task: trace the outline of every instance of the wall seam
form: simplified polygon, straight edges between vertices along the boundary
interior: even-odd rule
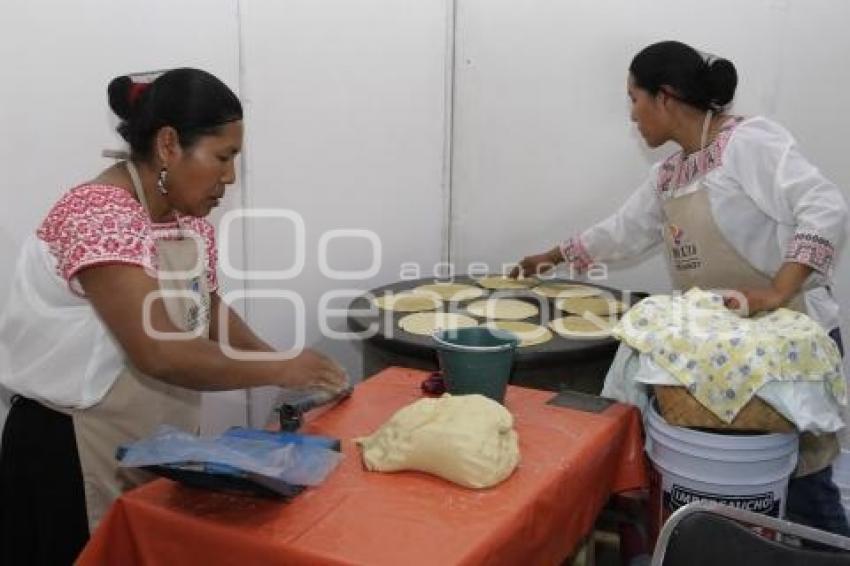
[[[247,87],[244,51],[244,29],[242,13],[243,5],[243,0],[236,1],[237,51],[238,81],[239,96],[243,105],[243,117],[247,112],[247,107],[251,104],[247,94]],[[249,209],[248,184],[247,180],[248,164],[247,155],[249,151],[248,144],[243,142],[239,180],[240,184],[240,207],[244,210]],[[242,234],[241,249],[242,259],[245,265],[249,264],[249,247],[248,242],[250,234],[249,223],[243,219],[241,228]],[[254,426],[253,419],[253,396],[251,388],[244,388],[245,421],[248,427]],[[250,321],[250,301],[245,301],[244,307],[245,319]],[[241,284],[245,293],[249,291],[249,280],[242,280]]]
[[[445,112],[443,154],[442,196],[443,200],[443,224],[441,261],[451,265],[453,258],[453,225],[454,221],[453,198],[454,162],[453,158],[454,146],[454,116],[456,53],[455,54],[457,4],[456,0],[447,0],[446,13],[446,31],[445,78],[444,98]],[[450,274],[455,270],[451,269]]]

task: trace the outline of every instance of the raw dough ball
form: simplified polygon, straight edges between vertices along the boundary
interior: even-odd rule
[[[364,465],[370,471],[392,472],[406,470],[414,470],[433,474],[466,487],[485,488],[498,484],[510,475],[519,462],[518,436],[513,427],[513,417],[501,404],[481,395],[444,395],[437,399],[421,399],[399,410],[372,435],[354,440],[361,446]]]

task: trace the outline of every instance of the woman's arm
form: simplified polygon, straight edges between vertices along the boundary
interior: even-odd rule
[[[780,224],[793,227],[793,234],[785,246],[784,261],[807,265],[812,268],[816,284],[826,284],[830,279],[837,254],[844,241],[848,218],[847,205],[839,189],[821,174],[819,170],[804,157],[792,136],[780,126],[766,119],[755,118],[738,126],[724,155],[725,168],[760,210]]]
[[[831,277],[837,252],[844,240],[848,215],[846,203],[838,188],[821,174],[802,154],[792,136],[779,125],[762,118],[743,123],[736,131],[724,156],[728,173],[734,177],[742,189],[762,211],[778,223],[793,227],[794,233],[786,244],[784,262],[774,276],[770,287],[738,290],[748,302],[746,310],[749,314],[777,308],[786,304],[805,287],[827,284]]]
[[[614,214],[561,244],[545,252],[523,258],[512,272],[510,276],[532,275],[536,272],[543,272],[560,263],[567,261],[573,270],[580,273],[586,271],[591,264],[612,261],[617,261],[634,257],[648,250],[662,241],[663,210],[655,192],[657,168],[653,167],[651,174],[645,181]]]
[[[78,279],[88,299],[99,316],[123,349],[131,363],[138,369],[154,378],[190,389],[205,390],[223,390],[268,385],[297,387],[318,386],[334,390],[340,389],[347,383],[345,373],[339,365],[321,354],[308,350],[289,360],[241,361],[227,356],[216,341],[200,337],[181,340],[156,339],[144,326],[143,312],[146,298],[159,290],[158,282],[139,267],[115,264],[87,268],[78,273]],[[178,334],[180,330],[171,323],[162,300],[151,301],[149,316],[150,326],[158,332]],[[235,329],[234,336],[240,345],[258,347],[265,344],[253,335],[241,321],[237,323],[235,314],[228,319]]]
[[[785,262],[773,278],[771,287],[757,288],[746,288],[738,290],[739,296],[730,295],[725,302],[728,307],[737,310],[741,309],[745,315],[749,316],[762,311],[774,310],[790,302],[802,288],[804,283],[814,270],[811,266],[794,262]],[[742,299],[746,302],[741,304]]]
[[[219,325],[224,321],[227,325],[226,337],[231,348],[238,350],[260,352],[272,352],[276,350],[255,334],[239,315],[227,304],[223,302],[218,292],[210,293],[211,304],[210,339],[216,342],[221,342],[222,335]]]

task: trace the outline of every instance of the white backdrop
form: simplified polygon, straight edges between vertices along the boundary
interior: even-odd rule
[[[307,342],[341,360],[356,380],[362,372],[361,354],[354,341],[324,339],[319,331],[319,306],[325,292],[352,289],[358,292],[398,279],[403,262],[414,262],[431,267],[441,259],[443,148],[445,128],[445,80],[446,6],[443,1],[399,0],[292,0],[285,7],[260,0],[243,1],[243,54],[249,147],[245,159],[249,207],[294,211],[303,218],[305,227],[305,264],[302,273],[291,279],[247,283],[251,291],[272,287],[296,292],[305,301]],[[284,269],[294,262],[293,229],[288,221],[259,220],[247,223],[247,264],[254,270]],[[281,300],[259,299],[249,302],[249,321],[279,347],[292,346],[295,315],[292,306]],[[374,253],[380,253],[374,274],[348,281],[327,277],[319,268],[319,241],[328,230],[366,229],[379,238],[380,252],[365,238],[336,238],[327,245],[327,266],[340,271],[369,270]],[[267,391],[255,394],[255,425],[264,417],[274,393]],[[343,317],[324,317],[330,328],[345,330]],[[341,309],[352,299],[352,295],[332,301],[330,307]]]
[[[66,190],[97,175],[112,162],[100,156],[102,148],[120,148],[123,142],[115,131],[117,120],[108,108],[106,89],[109,80],[120,74],[180,66],[195,66],[211,71],[237,91],[239,86],[239,59],[236,5],[232,0],[78,0],[71,1],[31,0],[24,2],[3,2],[0,23],[0,57],[4,74],[0,84],[0,169],[4,174],[4,206],[0,208],[0,305],[6,298],[19,245],[46,215],[53,202]],[[215,419],[237,423],[245,419],[244,393],[207,394],[204,399],[203,426],[207,430]],[[231,188],[223,209],[238,204],[240,187]],[[0,403],[0,420],[6,415],[5,403]],[[221,281],[226,289],[234,282]]]
[[[850,37],[842,30],[850,17],[850,3],[839,0],[792,2],[786,0],[720,1],[710,4],[677,0],[600,0],[515,2],[503,0],[464,0],[458,4],[453,196],[452,241],[454,258],[461,264],[482,260],[495,266],[547,248],[611,214],[644,179],[652,163],[675,150],[670,146],[649,151],[631,124],[625,86],[628,65],[636,52],[656,40],[677,39],[734,61],[741,78],[733,112],[744,115],[763,114],[780,121],[796,135],[806,156],[840,187],[850,188],[850,169],[846,165],[847,138],[850,133],[850,115],[845,110],[850,69],[843,60],[850,51]],[[657,253],[611,270],[613,285],[639,290],[669,290],[666,266]],[[846,316],[850,313],[850,264],[839,262],[836,288]]]
[[[647,151],[629,123],[625,83],[626,67],[637,49],[657,40],[676,38],[734,60],[742,77],[735,112],[770,115],[794,131],[808,157],[841,187],[850,187],[844,155],[850,120],[842,105],[850,83],[850,69],[843,60],[850,48],[844,25],[850,18],[850,5],[842,0],[765,0],[704,2],[676,0],[529,0],[456,0],[456,54],[451,59],[452,0],[184,0],[178,3],[161,0],[35,0],[5,3],[0,25],[0,56],[4,73],[0,86],[0,165],[6,176],[6,205],[0,209],[0,295],[5,298],[18,245],[63,190],[88,178],[108,164],[98,152],[119,143],[104,92],[109,79],[119,73],[183,65],[206,67],[238,91],[246,106],[246,144],[239,184],[228,193],[225,211],[239,206],[294,211],[305,221],[304,268],[297,278],[260,283],[221,276],[224,292],[271,287],[295,292],[304,299],[307,343],[333,353],[356,378],[362,370],[357,348],[350,342],[319,339],[319,303],[324,292],[336,289],[363,289],[398,279],[402,263],[417,262],[427,271],[440,260],[445,226],[451,224],[451,258],[461,270],[471,261],[506,262],[547,247],[614,210],[641,181],[651,162],[672,150]],[[257,219],[233,224],[229,241],[221,243],[235,268],[283,269],[294,260],[294,231],[289,223]],[[358,281],[337,281],[319,272],[318,243],[329,229],[368,229],[381,238],[381,263],[375,274]],[[260,299],[237,303],[260,333],[281,348],[292,343],[294,310],[283,301]],[[669,288],[660,257],[653,256],[612,273],[613,285],[650,290]],[[367,239],[334,239],[328,246],[328,263],[337,270],[368,269],[372,250]],[[245,420],[244,396],[238,393],[206,397],[205,430],[212,431]],[[850,311],[850,267],[840,262],[836,289],[846,316]],[[255,395],[254,424],[261,421],[269,405],[269,392]],[[452,215],[444,211],[449,158],[453,164],[451,179]],[[330,326],[345,327],[337,317]]]

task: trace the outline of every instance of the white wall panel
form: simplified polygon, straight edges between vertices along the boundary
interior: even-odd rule
[[[711,5],[690,0],[458,1],[454,112],[452,216],[447,218],[442,203],[450,85],[446,71],[452,6],[449,0],[184,0],[176,3],[158,0],[5,1],[0,26],[0,58],[5,64],[0,89],[0,166],[6,174],[6,204],[0,212],[0,295],[6,295],[18,246],[63,191],[107,166],[99,150],[119,143],[104,92],[109,79],[119,73],[187,64],[211,70],[240,93],[246,108],[246,141],[241,184],[230,190],[224,212],[243,205],[253,209],[295,211],[305,222],[304,268],[298,277],[261,282],[221,276],[224,291],[276,289],[295,293],[305,304],[305,342],[335,355],[356,378],[361,373],[360,352],[351,341],[323,339],[319,330],[320,300],[329,291],[351,288],[361,290],[399,279],[403,263],[417,263],[427,274],[440,259],[443,226],[452,222],[452,259],[461,270],[475,260],[495,266],[543,249],[613,211],[642,180],[652,162],[672,151],[671,146],[648,152],[629,122],[625,87],[626,67],[637,49],[657,40],[676,38],[733,59],[742,77],[734,110],[742,114],[766,113],[795,132],[806,154],[842,187],[850,187],[844,147],[850,126],[843,95],[850,84],[850,69],[840,58],[850,51],[850,40],[843,30],[850,8],[843,0],[717,2]],[[283,269],[294,257],[292,226],[270,218],[233,223],[229,238],[219,244],[235,269]],[[317,248],[322,235],[333,229],[367,229],[381,241],[380,267],[373,276],[344,282],[320,273]],[[281,348],[291,344],[296,327],[294,310],[283,302],[257,298],[236,304],[260,333]],[[612,284],[650,290],[669,289],[663,261],[657,254],[612,272]],[[328,262],[338,270],[366,269],[372,252],[366,240],[342,239],[330,244]],[[205,430],[217,430],[242,418],[243,398],[237,393],[206,397]],[[846,314],[850,313],[850,272],[845,259],[838,266],[837,290]],[[254,424],[266,416],[270,395],[258,393]],[[335,318],[330,326],[344,329],[344,320]]]
[[[417,262],[431,268],[440,258],[442,223],[446,9],[444,1],[394,0],[290,0],[283,2],[245,0],[241,3],[245,98],[247,109],[246,179],[250,208],[294,211],[303,218],[306,236],[304,270],[293,279],[247,282],[250,290],[273,289],[292,291],[305,302],[306,343],[333,355],[358,379],[362,371],[359,349],[351,341],[327,339],[319,331],[319,303],[326,292],[343,289],[366,289],[398,279],[404,262]],[[375,275],[342,282],[320,273],[317,246],[324,232],[338,229],[367,229],[381,240],[380,267]],[[246,262],[254,270],[284,269],[294,261],[294,230],[288,221],[267,219],[248,222]],[[253,299],[247,303],[249,321],[278,347],[291,347],[298,326],[294,308],[283,300]],[[372,249],[365,239],[337,239],[330,244],[328,264],[336,270],[365,270],[371,263]],[[270,404],[271,392],[257,394],[255,423],[262,421]],[[345,320],[336,317],[330,324],[344,330]],[[349,300],[338,300],[332,306],[343,307]]]
[[[3,77],[0,83],[0,168],[4,173],[4,206],[0,208],[0,294],[4,301],[10,285],[17,250],[26,235],[33,231],[56,199],[67,189],[89,179],[111,163],[99,155],[103,148],[121,147],[122,141],[114,130],[117,123],[107,104],[106,87],[112,77],[129,72],[184,66],[203,67],[238,90],[238,33],[236,4],[231,0],[76,0],[69,2],[54,0],[29,0],[25,2],[3,2],[0,20],[0,59],[3,63]],[[244,417],[244,394],[238,392],[205,398],[204,426],[217,428]],[[233,206],[233,196],[228,196],[227,206]]]
[[[629,108],[625,87],[628,64],[639,49],[655,41],[674,38],[731,59],[739,69],[740,83],[734,111],[741,114],[766,114],[785,124],[798,136],[806,154],[842,187],[850,187],[850,170],[845,166],[846,140],[850,127],[844,94],[850,84],[850,69],[841,58],[850,51],[850,38],[840,30],[850,15],[850,5],[840,0],[820,0],[813,2],[719,0],[711,4],[682,0],[577,1],[535,0],[527,3],[501,0],[466,0],[458,4],[453,197],[453,255],[460,264],[483,260],[495,266],[547,248],[612,213],[643,180],[652,162],[674,151],[672,145],[650,152],[629,121]],[[630,262],[611,272],[611,282],[617,286],[650,290],[670,289],[664,262],[657,253],[640,262]],[[850,273],[842,263],[838,278],[838,289],[849,288]],[[841,295],[846,313],[850,311],[850,296]]]

